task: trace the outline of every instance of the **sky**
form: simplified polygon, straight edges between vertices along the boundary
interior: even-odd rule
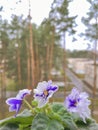
[[[27,17],[28,13],[29,6],[29,2],[28,2],[29,0],[21,0],[23,2],[15,2],[20,0],[18,0],[0,0],[0,5],[3,5],[4,7],[4,12],[2,14],[4,19],[5,18],[10,19],[10,17],[12,13],[15,14],[19,15],[24,14],[25,17]],[[53,0],[30,0],[30,1],[31,3],[31,10],[32,22],[36,23],[37,25],[41,25],[40,24],[45,17],[48,17],[49,12],[51,8],[51,2],[52,4]]]
[[[87,44],[85,44],[89,42],[85,40],[84,39],[83,37],[79,37],[78,34],[81,34],[79,33],[84,32],[85,28],[85,27],[81,21],[81,18],[86,16],[86,12],[88,12],[90,6],[88,2],[85,0],[74,0],[74,2],[71,2],[70,7],[69,5],[70,15],[71,16],[79,15],[78,16],[76,19],[76,23],[79,25],[75,28],[77,31],[76,36],[74,36],[78,39],[77,40],[76,42],[71,42],[72,40],[68,35],[66,42],[67,40],[66,47],[67,49],[74,50],[75,49],[80,50],[84,49],[83,50],[88,48]]]
[[[78,15],[78,19],[77,17],[76,21],[78,25],[76,28],[77,32],[76,36],[77,40],[76,42],[72,42],[72,41],[71,37],[67,36],[66,39],[66,48],[72,50],[76,49],[80,50],[85,49],[87,48],[87,44],[84,44],[88,41],[84,41],[82,37],[81,39],[78,35],[78,33],[83,32],[85,28],[85,27],[81,22],[81,18],[82,16],[86,16],[86,12],[88,11],[89,5],[86,1],[87,0],[74,0],[74,1],[70,3],[69,9],[70,13],[70,16],[73,16]],[[24,14],[24,17],[27,17],[28,13],[29,5],[28,0],[20,0],[23,2],[17,2],[19,3],[15,2],[18,0],[0,0],[0,5],[3,5],[4,7],[4,8],[2,13],[0,12],[4,19],[6,19],[10,20],[12,18],[10,17],[12,13],[15,14],[19,15]],[[49,12],[51,9],[51,5],[54,0],[31,0],[31,10],[32,22],[38,24],[36,25],[40,25],[40,24],[43,20],[43,19],[48,17]]]

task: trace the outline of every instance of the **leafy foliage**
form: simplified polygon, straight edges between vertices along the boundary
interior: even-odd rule
[[[7,22],[9,21],[4,20],[3,21],[1,16],[0,19],[0,25],[1,29],[0,34],[0,42],[1,40],[0,46],[2,43],[2,47],[0,50],[0,55],[1,61],[5,59],[6,61],[6,77],[9,79],[14,80],[18,87],[18,88],[22,88],[27,85],[28,74],[30,70],[30,65],[28,68],[28,63],[30,60],[31,59],[30,55],[29,51],[30,53],[29,34],[28,19],[24,19],[23,16],[20,16],[12,15],[12,18],[10,23]],[[43,21],[41,25],[39,27],[35,24],[30,25],[32,26],[33,35],[32,37],[33,41],[32,46],[34,46],[34,54],[36,77],[36,82],[43,78],[46,79],[47,79],[52,67],[56,68],[60,70],[62,67],[62,48],[60,44],[59,45],[59,40],[60,40],[54,28],[54,26],[51,22],[50,19],[47,18],[47,20]],[[21,82],[21,84],[19,84],[19,76],[18,69],[20,70]],[[17,42],[18,46],[16,48],[15,45]],[[18,63],[18,59],[20,59],[20,64]],[[29,79],[31,82],[31,77]]]
[[[26,109],[15,118],[11,117],[7,119],[1,121],[0,124],[0,130],[41,130],[39,129],[44,130],[98,130],[98,124],[93,120],[89,119],[86,124],[78,117],[74,117],[66,111],[66,110],[63,105],[64,104],[58,103],[54,103],[46,106],[42,109],[40,110],[36,110],[39,108],[35,108],[36,114],[32,114],[29,110]]]
[[[81,51],[77,50],[73,50],[75,51],[67,51],[67,56],[70,58],[93,58],[92,53],[90,51],[80,50]]]
[[[98,16],[98,1],[96,0],[91,0],[93,1],[90,0],[86,0],[89,2],[90,6],[89,11],[87,13],[86,17],[82,17],[82,21],[85,26],[86,26],[85,33],[82,33],[83,36],[85,36],[85,38],[90,40],[90,42],[97,40],[98,40],[98,20],[97,22]]]
[[[34,48],[34,55],[35,75],[36,84],[41,78],[41,80],[45,80],[50,79],[49,75],[51,75],[51,70],[55,68],[57,70],[61,71],[62,69],[63,59],[63,55],[64,49],[62,48],[61,41],[62,33],[65,32],[69,32],[70,34],[74,34],[75,32],[74,28],[75,26],[75,17],[69,17],[69,15],[68,6],[70,1],[69,0],[65,0],[59,1],[57,0],[53,2],[51,10],[47,19],[44,19],[41,25],[37,26],[37,25],[33,23],[33,25],[31,22],[31,29],[33,33],[32,37],[32,45]],[[1,15],[0,20],[0,26],[1,30],[0,31],[0,39],[1,43],[3,46],[0,50],[0,57],[2,60],[6,59],[6,68],[5,66],[6,72],[6,77],[9,79],[14,80],[17,86],[17,90],[19,88],[24,88],[25,86],[30,87],[32,86],[31,64],[30,47],[30,37],[29,33],[30,33],[29,27],[29,23],[28,18],[24,18],[23,15],[19,16],[12,14],[10,23],[9,24],[7,20],[3,20]],[[29,86],[28,83],[28,76],[30,81]],[[18,45],[18,47],[15,47],[16,42]],[[53,6],[56,5],[56,7]]]
[[[43,113],[39,113],[34,119],[32,123],[32,125],[31,130],[40,130],[38,129],[47,130],[51,130],[49,129],[54,130],[64,130],[64,129],[63,125],[59,123],[59,121],[52,119],[51,119],[48,117]]]
[[[16,117],[18,118],[12,117],[11,117],[2,121],[1,122],[1,129],[0,130],[4,130],[5,128],[10,129],[16,129],[21,127],[22,128],[29,127],[32,122],[33,117],[31,113],[30,114],[30,110],[29,112],[27,109],[25,110],[20,114]]]

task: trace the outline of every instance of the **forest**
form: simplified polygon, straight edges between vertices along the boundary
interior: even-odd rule
[[[2,19],[2,15],[0,15],[0,72],[1,78],[0,78],[2,86],[7,86],[3,88],[5,89],[9,89],[9,85],[11,90],[12,89],[18,90],[21,88],[28,88],[35,87],[38,82],[44,80],[52,79],[52,75],[51,73],[52,69],[54,69],[61,72],[61,76],[65,76],[65,70],[64,72],[67,62],[67,57],[77,57],[77,56],[80,52],[80,56],[86,57],[88,52],[84,51],[81,56],[81,51],[78,53],[72,52],[69,56],[68,52],[69,53],[66,49],[66,34],[67,34],[74,39],[76,38],[74,36],[76,32],[76,26],[78,26],[76,22],[76,18],[79,16],[70,16],[69,13],[69,4],[74,0],[54,0],[51,6],[51,10],[50,10],[48,18],[45,18],[39,26],[35,25],[37,24],[32,22],[30,11],[26,19],[23,15],[17,16],[16,14],[12,14],[10,23],[7,19]],[[98,35],[98,21],[97,23],[98,15],[98,2],[95,0],[96,1],[87,0],[91,6],[90,7],[89,11],[87,13],[87,17],[83,17],[81,20],[82,22],[86,27],[85,33],[81,33],[80,36],[89,39],[90,43],[94,45],[95,49],[97,45]],[[0,7],[0,12],[2,12],[3,8],[3,6]],[[92,6],[92,2],[93,4],[95,6]],[[92,24],[92,20],[94,21]],[[93,31],[94,33],[91,32]]]

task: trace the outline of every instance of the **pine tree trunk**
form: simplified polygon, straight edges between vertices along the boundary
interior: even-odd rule
[[[34,87],[35,85],[35,67],[34,54],[33,41],[33,35],[31,22],[30,20],[29,27],[29,33],[30,43],[30,47],[29,45],[30,49],[30,56],[31,70],[31,86]]]
[[[63,48],[64,46],[63,53],[63,66],[64,78],[65,89],[64,92],[64,96],[66,96],[66,71],[65,73],[66,69],[66,46],[65,35],[66,35],[64,31],[64,40],[63,45],[64,43]]]
[[[40,79],[40,65],[39,58],[38,49],[38,45],[36,43],[36,53],[35,64],[36,76],[36,85],[39,81]]]
[[[26,44],[27,52],[27,88],[30,88],[30,54],[29,46],[28,42],[29,44],[28,40],[26,40]]]
[[[46,49],[46,57],[45,70],[45,80],[48,80],[49,74],[49,68],[50,70],[49,66],[50,56],[50,46],[51,45],[47,44]]]
[[[53,32],[51,45],[50,50],[49,54],[50,52],[49,65],[49,74],[48,79],[51,79],[52,78],[51,73],[51,71],[53,63],[53,56],[54,44],[54,38],[55,28],[53,26]]]
[[[21,68],[20,55],[19,48],[17,48],[17,64],[18,74],[18,78],[19,84],[20,86],[22,82],[21,73]]]
[[[92,98],[94,99],[92,99],[92,108],[91,108],[91,114],[92,114],[92,116],[94,116],[94,109],[95,109],[96,89],[97,89],[97,46],[98,46],[98,39],[95,39],[95,48],[94,48],[95,54],[94,54],[94,88],[93,88],[92,96],[93,96]],[[98,28],[98,20],[97,20],[97,16],[95,20],[96,20],[96,24]],[[96,38],[98,37],[98,33],[96,33]],[[97,32],[97,30],[96,31]],[[97,29],[97,28],[96,29]]]

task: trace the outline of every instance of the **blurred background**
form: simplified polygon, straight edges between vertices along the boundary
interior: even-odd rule
[[[90,99],[92,103],[90,107],[92,116],[98,121],[98,67],[98,53],[97,49],[98,37],[98,0],[81,0],[83,1],[75,0],[43,0],[39,1],[29,0],[0,0],[0,106],[0,120],[13,115],[13,113],[9,113],[5,100],[10,97],[15,97],[18,91],[22,89],[28,88],[33,90],[37,86],[38,82],[45,80],[52,80],[55,85],[56,83],[59,87],[59,90],[53,97],[52,101],[59,102],[63,103],[64,99],[70,92],[73,87],[77,87],[81,91],[86,91],[89,95]]]

